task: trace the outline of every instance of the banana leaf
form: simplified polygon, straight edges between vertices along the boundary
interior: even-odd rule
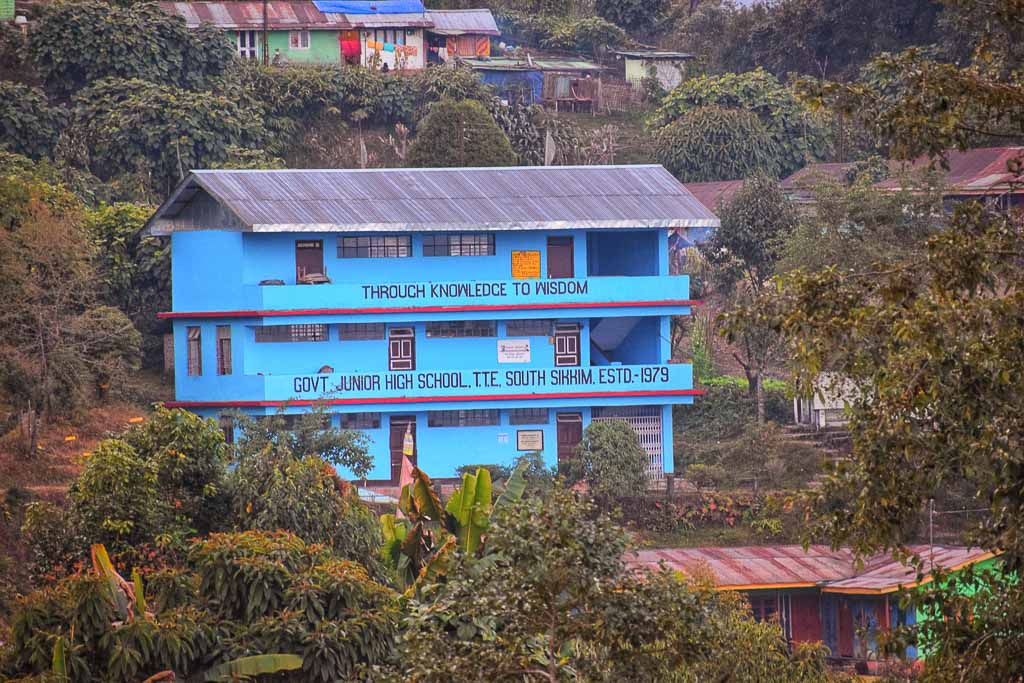
[[[505,485],[504,490],[497,500],[494,505],[494,511],[502,510],[519,500],[523,497],[527,483],[524,474],[526,467],[526,463],[520,463],[514,470]]]
[[[413,482],[411,492],[411,501],[415,506],[416,512],[420,518],[425,518],[436,523],[444,521],[444,510],[437,492],[433,488],[432,483],[428,475],[418,468],[413,468]]]
[[[144,588],[141,576],[137,568],[134,568],[132,572],[132,582],[134,597],[134,606],[136,615],[142,618],[146,616],[147,605],[144,594]]]
[[[301,669],[303,664],[302,656],[290,654],[263,654],[239,658],[223,663],[208,670],[200,676],[199,681],[236,681],[254,677],[260,675]]]
[[[56,676],[58,680],[63,682],[68,680],[67,661],[64,640],[62,637],[58,637],[54,643],[52,657],[51,672]]]
[[[103,544],[94,544],[91,548],[91,552],[94,569],[97,574],[106,578],[110,587],[115,609],[121,621],[129,621],[134,616],[130,603],[134,601],[134,589],[115,569]]]
[[[489,523],[491,507],[492,487],[489,470],[480,467],[475,474],[464,474],[462,487],[453,493],[448,502],[446,509],[455,521],[455,532],[458,536],[460,548],[467,553],[475,553],[479,549],[482,535],[486,530]]]

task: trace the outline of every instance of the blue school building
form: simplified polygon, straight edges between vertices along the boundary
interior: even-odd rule
[[[149,234],[170,236],[172,255],[172,310],[161,314],[172,322],[176,405],[215,418],[235,409],[252,415],[297,414],[325,404],[335,426],[367,433],[375,465],[369,480],[382,484],[398,480],[405,432],[414,434],[416,464],[434,478],[449,478],[461,464],[509,464],[521,453],[539,450],[549,465],[571,456],[587,424],[597,420],[624,419],[636,430],[656,479],[672,464],[672,405],[693,403],[692,365],[672,360],[670,319],[690,313],[689,277],[669,274],[669,231],[704,234],[719,221],[661,166],[565,167],[343,170],[204,170],[191,172],[146,224]]]

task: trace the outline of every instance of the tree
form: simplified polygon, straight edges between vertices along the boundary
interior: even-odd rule
[[[417,134],[409,150],[408,163],[411,167],[508,166],[514,162],[514,154],[508,139],[482,104],[471,100],[441,100],[430,107],[429,112],[417,126]]]
[[[772,174],[789,175],[810,162],[824,158],[828,155],[831,142],[827,127],[828,121],[799,102],[791,89],[783,85],[773,76],[759,68],[745,73],[729,73],[718,76],[700,76],[684,82],[671,91],[651,118],[650,125],[655,129],[664,127],[697,109],[712,106],[727,109],[738,109],[757,115],[774,144],[771,157],[778,160],[778,166],[765,169]],[[758,143],[760,139],[751,139],[750,145]],[[729,179],[743,176],[730,176],[730,178],[710,178],[706,179]],[[752,164],[747,168],[764,166]]]
[[[265,140],[265,131],[258,116],[226,97],[206,92],[192,92],[169,85],[154,84],[139,80],[106,79],[97,82],[76,96],[75,117],[90,141],[105,141],[93,147],[92,168],[102,178],[108,179],[132,172],[143,174],[148,191],[164,197],[189,169],[208,167],[227,158],[231,147],[259,147]]]
[[[756,115],[737,109],[726,109],[715,106],[704,106],[687,112],[655,133],[656,159],[683,182],[698,182],[739,179],[758,173],[777,175],[780,161],[778,147]]]
[[[630,425],[623,420],[593,422],[586,427],[574,458],[567,466],[568,481],[584,481],[593,495],[603,499],[641,495],[645,491],[649,478],[649,463],[646,451],[641,447],[636,433]]]
[[[720,210],[721,225],[711,240],[701,247],[707,261],[716,267],[714,278],[719,295],[729,301],[731,310],[720,318],[721,331],[739,350],[733,355],[743,368],[748,380],[750,392],[756,399],[758,423],[763,423],[765,412],[762,382],[763,374],[781,349],[774,319],[777,312],[777,297],[769,281],[774,276],[784,243],[797,225],[797,213],[776,182],[763,176],[758,176],[747,180],[730,202]]]
[[[37,192],[37,186],[29,185],[25,211],[13,229],[0,230],[0,298],[7,303],[0,310],[0,380],[8,391],[10,399],[20,413],[25,452],[36,453],[39,422],[53,415],[80,409],[86,397],[105,394],[120,383],[126,371],[137,366],[140,338],[130,321],[119,310],[98,305],[91,246],[74,205],[65,213],[55,213]]]
[[[849,423],[853,439],[853,460],[839,464],[812,499],[818,512],[813,532],[826,533],[835,544],[848,544],[864,555],[882,549],[902,550],[912,539],[917,518],[928,499],[949,500],[952,492],[965,492],[965,498],[953,501],[956,508],[985,508],[977,524],[967,528],[964,542],[1001,552],[1007,570],[1018,570],[1024,560],[1024,501],[1024,469],[1020,465],[1019,435],[1024,429],[1024,398],[1019,390],[1024,364],[1024,293],[1021,267],[1024,245],[1016,218],[969,202],[956,207],[948,228],[929,239],[926,258],[902,262],[880,271],[796,273],[787,280],[790,299],[780,325],[792,341],[801,378],[813,377],[826,368],[845,378],[856,390],[849,398]],[[1020,661],[1004,654],[1019,650],[1024,623],[1019,609],[999,613],[1018,596],[1014,587],[987,582],[1002,598],[964,605],[976,613],[974,628],[941,630],[928,643],[943,653],[925,668],[937,680],[1008,680],[1021,675]],[[955,583],[941,590],[950,605],[957,605]],[[911,604],[941,604],[942,599],[911,596]],[[1001,642],[998,651],[986,646],[989,641]]]
[[[211,26],[189,29],[181,18],[168,15],[155,3],[145,2],[123,7],[93,0],[81,2],[63,2],[48,4],[33,29],[28,44],[31,60],[48,90],[59,96],[66,97],[100,79],[135,79],[188,89],[206,88],[211,79],[221,75],[234,60],[234,50],[223,31]]]
[[[596,4],[596,10],[599,16],[621,27],[631,31],[641,31],[648,30],[653,27],[659,17],[665,10],[666,3],[662,0],[657,0],[653,2],[646,0],[598,0]]]
[[[40,158],[50,155],[56,145],[58,136],[66,115],[62,109],[50,106],[43,93],[39,88],[0,81],[0,131],[3,141],[0,145],[15,153],[22,154],[35,158]]]

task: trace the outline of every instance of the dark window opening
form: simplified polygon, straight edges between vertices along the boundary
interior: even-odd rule
[[[472,409],[466,410],[428,411],[428,427],[454,427],[477,426],[487,426],[499,424],[499,411],[495,409]]]
[[[201,342],[201,331],[200,327],[187,327],[187,368],[188,376],[202,376]]]
[[[488,233],[441,233],[424,235],[423,256],[472,256],[495,255],[495,235]]]
[[[511,409],[509,412],[509,421],[511,425],[549,424],[549,411],[545,408],[521,408],[519,409]]]
[[[234,428],[235,430],[234,418],[227,416],[219,416],[218,423],[220,428],[224,436],[225,443],[230,444],[234,444]]]
[[[551,336],[553,327],[553,322],[549,319],[525,319],[523,320],[512,320],[506,321],[506,336]]]
[[[217,371],[218,375],[228,375],[232,374],[231,326],[226,325],[218,325],[216,329],[217,339]]]
[[[411,236],[354,236],[338,238],[337,258],[387,258],[412,257]]]
[[[496,321],[490,320],[467,320],[465,321],[442,321],[426,323],[426,337],[431,338],[453,338],[476,337],[496,337]]]
[[[341,414],[341,423],[342,429],[348,430],[371,429],[378,429],[381,425],[381,413],[377,412],[361,412],[359,413],[345,413]]]
[[[316,342],[328,340],[328,330],[326,324],[301,324],[299,325],[279,325],[259,326],[255,328],[255,341],[260,343],[273,342],[304,342],[309,341]]]
[[[382,340],[385,336],[385,323],[343,323],[338,325],[339,333],[339,340],[344,341],[373,340]]]

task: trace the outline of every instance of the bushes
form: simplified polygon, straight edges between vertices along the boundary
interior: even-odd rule
[[[419,124],[416,137],[409,150],[408,165],[414,167],[511,166],[514,162],[514,154],[508,139],[485,108],[478,102],[470,100],[443,100],[431,106],[428,114]]]
[[[748,111],[712,106],[703,106],[687,111],[678,118],[655,132],[656,159],[683,182],[698,182],[738,179],[757,173],[779,174],[780,154],[778,146],[756,115]]]
[[[38,88],[8,82],[0,80],[0,145],[12,152],[35,158],[47,157],[54,150],[60,130],[64,122],[64,111],[48,104],[44,93]]]
[[[665,11],[667,3],[663,0],[596,0],[596,11],[600,17],[628,30],[635,31],[648,30],[656,23],[659,16]]]
[[[615,497],[637,495],[645,490],[649,478],[647,454],[639,444],[636,433],[629,424],[622,420],[591,422],[583,432],[583,437],[578,447],[576,457],[568,464],[567,473],[569,481],[585,481],[591,492],[597,497]]]

